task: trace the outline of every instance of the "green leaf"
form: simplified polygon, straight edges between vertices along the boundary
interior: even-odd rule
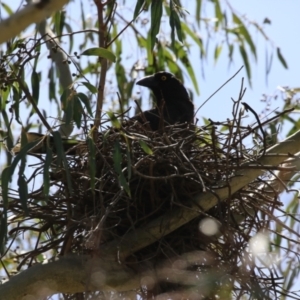
[[[124,174],[122,172],[119,176],[119,181],[121,188],[122,186],[124,190],[125,190],[129,197],[131,197],[131,193],[128,182],[127,181]]]
[[[198,23],[199,26],[200,24],[201,14],[202,4],[202,0],[197,0],[196,7],[196,19]]]
[[[82,93],[78,93],[77,96],[81,101],[84,105],[88,112],[90,116],[93,116],[92,110],[90,104],[90,100],[86,95]]]
[[[0,101],[1,99],[0,103],[0,107],[1,111],[5,110],[8,98],[10,94],[11,88],[11,86],[9,85],[4,88],[6,89],[1,90]]]
[[[228,51],[228,56],[230,60],[231,63],[232,61],[232,60],[234,49],[234,45],[233,44],[229,44],[228,47],[229,48]]]
[[[121,125],[119,120],[118,120],[113,112],[107,112],[107,114],[109,117],[113,126],[118,129],[121,128]]]
[[[104,48],[99,47],[96,47],[88,49],[81,53],[81,55],[90,56],[96,56],[108,59],[109,61],[114,62],[116,61],[116,56],[110,51]]]
[[[62,162],[66,176],[68,189],[70,194],[74,193],[73,192],[71,180],[68,163],[66,157],[60,133],[57,131],[53,131],[52,133],[55,147],[57,156],[57,166],[60,166]]]
[[[277,54],[278,58],[286,70],[287,68],[288,70],[288,66],[283,56],[282,55],[279,47],[277,47]]]
[[[233,13],[233,19],[234,23],[235,23],[239,26],[238,29],[239,33],[244,37],[250,48],[253,55],[254,55],[255,59],[257,59],[256,50],[256,48],[249,33],[244,24],[241,20],[237,15]]]
[[[68,23],[65,23],[66,30],[69,34],[69,48],[68,52],[71,53],[73,48],[74,42],[74,36],[72,28]]]
[[[140,12],[140,11],[144,4],[145,0],[138,0],[135,7],[133,19],[137,19],[136,18]]]
[[[132,165],[131,157],[131,153],[129,145],[128,145],[126,150],[127,162],[128,178],[128,180],[130,180],[132,175],[131,165]]]
[[[63,35],[62,34],[65,21],[65,11],[59,11],[55,13],[54,19],[55,31],[57,36]]]
[[[98,90],[96,87],[88,82],[79,82],[82,84],[93,94],[97,94]]]
[[[1,4],[7,14],[10,16],[14,13],[12,9],[6,4],[2,2],[1,3]]]
[[[66,124],[70,124],[72,122],[73,118],[74,103],[74,99],[76,96],[76,94],[72,95],[70,95],[70,93],[69,89],[65,89],[62,94],[60,98],[63,110],[64,110],[66,119]]]
[[[127,85],[128,81],[127,81],[125,69],[122,64],[118,63],[120,62],[118,61],[115,66],[116,73],[116,77],[118,86],[118,89],[121,95],[121,99],[128,100],[129,96],[128,98],[126,94],[125,96],[125,86]]]
[[[3,169],[1,176],[1,185],[2,189],[1,194],[2,194],[3,204],[4,208],[7,208],[8,204],[8,191],[9,183],[11,180],[11,174],[12,174],[11,170],[11,166],[9,166]]]
[[[43,178],[43,189],[45,197],[48,198],[49,194],[50,186],[50,169],[52,161],[53,153],[50,147],[47,147],[46,151],[45,162],[44,160]]]
[[[17,122],[21,124],[20,118],[20,109],[19,111],[20,105],[20,101],[19,101],[21,98],[22,97],[21,94],[22,93],[19,87],[14,84],[10,87],[12,87],[13,97],[14,102],[13,105],[14,111],[16,118]]]
[[[216,45],[214,55],[214,62],[216,63],[222,51],[222,45]]]
[[[19,173],[18,183],[17,181],[18,186],[19,198],[23,209],[26,215],[28,215],[28,209],[27,205],[28,195],[28,186],[26,180],[25,180],[23,172],[21,173]]]
[[[152,51],[153,47],[151,46],[152,44],[152,38],[151,34],[148,34],[147,37],[147,44],[146,48],[147,52],[147,57],[148,65],[151,66],[153,65],[153,56]]]
[[[5,209],[4,208],[2,214],[1,212],[0,221],[0,248],[1,254],[3,254],[5,249],[5,245],[7,240],[7,210]]]
[[[32,142],[30,142],[28,143],[23,146],[23,144],[22,143],[21,149],[15,157],[10,167],[11,169],[12,175],[17,165],[20,161],[22,159],[27,155],[28,151],[29,151],[33,148],[42,141],[40,140],[36,140]]]
[[[78,94],[75,94],[73,98],[73,119],[75,123],[76,124],[78,129],[81,127],[81,122],[83,114],[83,108],[80,100]]]
[[[85,30],[86,28],[86,15],[84,11],[84,6],[82,1],[80,2],[81,10],[81,19],[82,29]]]
[[[200,49],[201,55],[204,56],[205,54],[205,48],[204,50],[202,39],[196,33],[196,32],[191,29],[186,23],[182,23],[181,25],[184,32],[190,36],[199,47]]]
[[[150,51],[153,50],[155,44],[156,38],[156,36],[159,32],[162,15],[163,9],[163,1],[157,0],[153,1],[152,0],[151,11],[151,19],[150,38],[151,43],[150,46]]]
[[[170,0],[170,19],[169,19],[171,30],[171,36],[172,44],[174,44],[175,40],[175,28],[176,30],[179,41],[183,42],[183,34],[181,26],[180,18],[179,17],[176,9],[172,0]]]
[[[199,95],[199,89],[198,84],[194,71],[187,54],[183,47],[178,44],[180,43],[177,43],[178,53],[178,57],[185,67],[192,81],[197,94]]]
[[[64,154],[64,149],[63,144],[60,133],[56,131],[54,131],[53,133],[52,131],[54,145],[56,153],[57,156],[56,161],[57,166],[60,166],[62,162]]]
[[[249,82],[250,86],[251,84],[251,71],[249,62],[247,54],[245,50],[244,45],[240,45],[239,49],[245,66]]]
[[[152,155],[153,153],[152,149],[147,145],[145,141],[141,140],[139,140],[139,143],[144,152],[149,155]]]
[[[54,99],[56,101],[57,101],[56,88],[56,83],[54,78],[55,78],[54,72],[55,72],[53,67],[51,64],[51,66],[48,73],[49,85],[49,92],[48,96],[50,101]]]
[[[88,152],[89,166],[90,184],[91,190],[93,191],[95,190],[95,186],[96,168],[96,158],[95,160],[96,154],[96,147],[94,142],[92,138],[90,137],[89,136],[87,140]]]
[[[122,166],[121,168],[122,163],[122,159],[120,143],[117,141],[116,140],[114,147],[113,157],[114,167],[118,175],[122,173]]]
[[[40,84],[40,73],[37,73],[34,69],[31,76],[32,93],[32,96],[35,102],[38,103],[39,96]]]
[[[218,20],[218,22],[216,22],[216,27],[218,27],[218,24],[222,22],[223,18],[223,13],[222,15],[221,7],[219,1],[220,0],[214,0],[215,6],[215,15]]]

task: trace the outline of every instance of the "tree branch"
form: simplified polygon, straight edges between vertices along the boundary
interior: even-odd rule
[[[116,262],[109,261],[106,256],[102,259],[98,257],[82,256],[71,256],[61,258],[57,261],[44,264],[38,264],[28,269],[13,277],[7,282],[0,286],[0,291],[1,299],[19,300],[20,299],[43,299],[51,295],[58,293],[67,293],[71,294],[88,291],[110,291],[115,290],[120,292],[129,290],[138,289],[140,285],[138,276],[124,266]]]
[[[202,193],[195,197],[195,201],[188,209],[184,208],[174,210],[155,220],[147,225],[124,236],[122,240],[111,242],[106,245],[101,247],[101,255],[103,259],[98,257],[80,256],[73,256],[61,258],[57,261],[42,265],[37,265],[13,277],[6,283],[0,286],[0,294],[3,299],[16,300],[26,296],[33,296],[36,300],[59,292],[64,293],[77,293],[87,291],[126,291],[140,288],[140,278],[139,274],[133,272],[118,262],[130,254],[151,244],[171,232],[190,221],[201,213],[199,205],[203,211],[207,211],[221,201],[230,196],[229,191],[233,194],[251,182],[264,173],[264,166],[276,166],[287,160],[287,156],[282,154],[294,155],[300,151],[300,131],[276,145],[266,151],[266,155],[257,160],[256,165],[262,165],[261,169],[247,169],[238,171],[235,177],[229,182],[230,188],[226,187],[215,190],[215,195],[210,192]],[[245,168],[255,162],[249,162],[244,164]],[[224,183],[220,182],[221,187]]]
[[[59,42],[45,20],[40,23],[36,25],[38,29],[40,34],[46,43],[46,45],[51,54],[51,58],[55,64],[59,72],[59,81],[61,86],[63,90],[67,90],[67,98],[69,97],[70,93],[71,86],[73,82],[69,64],[64,62],[69,58],[65,54],[60,47]],[[60,126],[59,131],[62,137],[68,137],[72,132],[74,127],[72,123],[66,125],[66,114],[64,111],[62,121]],[[52,51],[52,47],[56,47],[56,51]]]
[[[121,261],[125,258],[139,250],[153,243],[170,233],[199,216],[202,211],[207,211],[215,206],[219,201],[223,201],[236,192],[260,176],[265,172],[263,166],[277,166],[285,161],[287,157],[279,154],[288,154],[293,155],[300,151],[300,130],[296,133],[280,143],[268,149],[265,154],[256,162],[251,161],[240,166],[247,168],[238,171],[235,176],[228,183],[220,182],[218,186],[227,186],[222,188],[214,190],[214,193],[208,191],[205,193],[200,193],[195,197],[193,202],[185,208],[183,207],[175,209],[156,219],[143,227],[130,232],[126,235],[122,237],[122,240],[117,240],[109,243],[101,249],[111,255],[114,253]],[[261,169],[248,169],[249,165],[254,165],[261,166]],[[203,208],[200,211],[199,207]]]
[[[0,33],[1,31],[0,40],[0,44],[18,35],[21,31],[26,29],[31,24],[40,22],[49,16],[51,13],[61,9],[61,8],[70,1],[66,0],[41,0],[40,2],[33,4],[29,4],[23,9],[15,13],[4,21],[0,23]]]

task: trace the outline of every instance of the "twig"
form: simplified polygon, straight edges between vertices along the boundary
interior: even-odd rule
[[[209,98],[204,101],[202,105],[200,105],[200,106],[196,111],[194,115],[196,115],[201,108],[217,93],[218,92],[230,81],[241,71],[244,66],[242,66],[238,71],[223,84],[210,96],[209,97]]]

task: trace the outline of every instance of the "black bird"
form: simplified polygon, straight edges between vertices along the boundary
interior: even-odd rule
[[[143,112],[129,119],[143,123],[148,123],[153,131],[163,128],[164,125],[172,125],[176,123],[193,123],[194,115],[194,107],[185,88],[182,84],[173,74],[166,72],[159,72],[149,76],[145,77],[138,81],[136,84],[147,87],[151,89],[156,99],[156,103],[155,108]],[[26,134],[28,143],[37,141],[37,145],[30,150],[31,153],[45,153],[48,146],[53,147],[54,141],[51,135],[47,141],[46,136],[38,133],[28,132]],[[65,151],[73,147],[79,143],[84,143],[83,141],[79,141],[67,139],[62,139],[62,144]],[[21,149],[21,142],[19,141],[11,151],[16,155]],[[68,152],[71,156],[74,152]]]
[[[151,89],[156,99],[156,107],[153,109],[145,111],[131,118],[131,120],[136,120],[142,123],[148,122],[152,130],[157,130],[163,127],[163,125],[172,125],[176,123],[193,123],[194,115],[194,106],[190,99],[187,91],[181,82],[173,74],[163,71],[143,78],[135,83],[137,84]]]

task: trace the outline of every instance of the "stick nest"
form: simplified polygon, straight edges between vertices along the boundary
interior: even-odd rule
[[[264,138],[259,132],[259,126],[241,127],[241,117],[235,119],[217,123],[212,121],[206,126],[200,127],[184,124],[167,127],[160,131],[153,132],[137,123],[127,121],[118,129],[110,127],[99,133],[96,143],[81,143],[66,153],[67,168],[62,164],[58,166],[54,159],[50,176],[50,195],[43,195],[43,186],[31,193],[28,198],[28,210],[26,216],[18,199],[11,202],[9,209],[15,215],[10,220],[13,225],[10,234],[15,237],[18,233],[30,232],[37,233],[37,241],[35,249],[17,256],[20,268],[25,264],[31,265],[40,254],[49,253],[49,249],[55,249],[50,255],[55,256],[55,251],[62,255],[70,253],[90,253],[113,241],[119,241],[162,216],[161,233],[170,226],[166,213],[178,210],[181,219],[180,211],[190,210],[196,197],[207,192],[213,193],[218,189],[225,186],[245,161],[255,161],[264,151]],[[281,205],[275,192],[263,194],[258,190],[263,184],[268,185],[269,175],[266,174],[208,210],[197,204],[198,216],[155,242],[140,248],[124,258],[124,262],[136,269],[140,263],[149,262],[153,265],[158,265],[171,258],[200,250],[211,258],[200,266],[196,263],[190,266],[190,270],[206,273],[213,272],[219,276],[230,275],[241,278],[246,274],[239,268],[251,236],[261,230],[267,228],[268,217],[272,211]],[[278,285],[267,281],[268,274],[261,272],[254,272],[255,266],[250,264],[251,271],[247,273],[246,282],[261,283],[266,287]],[[217,226],[217,231],[211,235],[204,230],[205,220],[212,220]],[[260,144],[251,148],[245,147],[254,132]],[[35,174],[44,173],[44,156],[40,154],[41,164],[35,169]],[[239,280],[239,292],[253,289],[253,285],[249,284],[241,289],[242,282]],[[30,226],[26,225],[30,221],[34,222]]]

